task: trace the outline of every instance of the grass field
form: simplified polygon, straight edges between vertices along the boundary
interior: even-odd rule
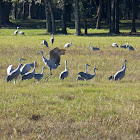
[[[21,29],[25,31],[26,37],[20,35],[14,36],[15,29],[0,29],[0,68],[1,72],[0,77],[0,138],[3,140],[14,139],[31,140],[38,139],[51,139],[62,140],[66,139],[73,140],[89,140],[93,139],[124,140],[138,140],[140,137],[140,62],[140,39],[139,35],[108,36],[108,29],[103,29],[99,30],[91,29],[88,30],[89,36],[74,36],[74,29],[68,29],[69,35],[56,34],[54,37],[55,39],[53,47],[50,43],[51,35],[47,34],[45,29]],[[6,69],[11,63],[15,69],[19,63],[18,59],[21,57],[27,59],[21,63],[37,62],[36,72],[41,73],[44,63],[41,56],[38,52],[43,51],[46,58],[49,58],[49,51],[55,47],[63,48],[67,42],[72,42],[72,46],[66,50],[66,54],[61,57],[60,67],[52,71],[52,76],[47,82],[43,78],[38,84],[34,78],[28,81],[21,81],[21,75],[15,83],[13,82],[6,82]],[[93,66],[97,67],[96,75],[94,79],[87,81],[76,81],[77,74],[81,71],[85,71],[85,66],[86,62],[92,66],[87,68],[89,73],[93,73]],[[125,58],[127,61],[126,76],[120,81],[109,81],[108,77],[116,73],[124,63]],[[119,44],[124,44],[128,42],[135,48],[135,51],[130,51],[126,49],[108,47],[114,42]],[[69,76],[63,80],[59,80],[59,74],[64,68],[64,60],[68,61]],[[89,46],[90,41],[93,46],[99,47],[101,51],[92,51]],[[41,45],[43,39],[48,40],[49,48]],[[48,75],[50,70],[46,67],[44,77]],[[122,30],[120,31],[128,33],[130,30]],[[140,31],[138,28],[138,35]],[[92,35],[94,33],[97,35]]]

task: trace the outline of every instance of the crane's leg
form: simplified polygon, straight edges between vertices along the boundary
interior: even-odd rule
[[[50,74],[44,79],[46,80],[47,78],[47,82],[48,80],[51,76],[52,75],[51,70],[50,68]]]

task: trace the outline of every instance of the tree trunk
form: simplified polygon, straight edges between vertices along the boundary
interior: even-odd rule
[[[51,0],[48,0],[48,4],[50,12],[52,24],[52,33],[55,34],[56,33],[55,20],[53,11],[52,4]]]
[[[10,11],[11,7],[11,2],[4,2],[0,1],[0,26],[3,25],[9,24],[10,23],[9,18]]]
[[[75,0],[75,27],[76,31],[75,34],[77,35],[81,35],[80,21],[79,10],[79,0]]]
[[[29,3],[29,12],[28,19],[31,19],[31,9],[32,3]]]
[[[26,18],[26,9],[25,5],[26,5],[24,1],[23,4],[23,9],[22,13],[24,21]]]
[[[46,20],[46,24],[47,32],[50,33],[52,32],[52,27],[51,16],[49,11],[48,2],[46,0],[44,1],[45,5],[45,10]]]
[[[101,20],[102,16],[103,4],[103,0],[99,0],[99,4],[97,12],[97,18],[96,29],[100,29]]]
[[[17,16],[16,13],[17,15],[17,4],[15,2],[13,5],[12,17],[14,17],[12,18],[16,20]]]
[[[115,0],[115,33],[117,34],[121,33],[119,31],[119,9],[118,11],[119,7],[119,0]]]
[[[87,34],[87,21],[85,17],[84,22],[85,34],[86,36]]]
[[[111,3],[111,33],[115,33],[115,0],[112,0]]]
[[[66,34],[67,33],[66,28],[66,0],[63,0],[63,5],[62,18],[62,33]]]
[[[132,0],[132,27],[131,32],[136,32],[135,24],[136,14],[136,8],[137,0]]]

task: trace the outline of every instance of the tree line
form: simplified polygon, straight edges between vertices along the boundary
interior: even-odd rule
[[[75,34],[77,35],[81,35],[81,24],[84,25],[85,33],[86,35],[87,33],[87,22],[92,19],[96,19],[96,28],[99,29],[101,28],[101,21],[105,21],[108,25],[110,34],[119,34],[119,20],[124,19],[128,20],[128,19],[132,21],[131,24],[131,32],[136,32],[135,20],[138,18],[138,13],[140,1],[138,0],[0,0],[0,27],[6,24],[10,24],[9,20],[10,18],[17,19],[46,19],[46,28],[48,33],[53,33],[54,35],[57,31],[56,30],[56,20],[60,20],[61,22],[61,32],[65,34],[67,33],[67,29],[66,31],[68,21],[74,20],[75,24]]]

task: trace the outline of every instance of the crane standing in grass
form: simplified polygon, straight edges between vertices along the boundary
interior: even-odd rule
[[[72,44],[72,42],[65,44],[64,48],[69,48]]]
[[[93,67],[94,74],[92,74],[81,72],[77,74],[80,75],[83,79],[88,80],[89,80],[95,77],[96,73],[95,72],[95,70],[99,70],[98,69],[94,67],[94,69]]]
[[[116,43],[111,43],[113,44],[109,46],[113,47],[118,47],[118,44]]]
[[[26,36],[24,32],[25,31],[21,31],[18,33],[24,36]]]
[[[122,69],[118,71],[115,75],[109,77],[109,80],[113,79],[113,80],[117,81],[115,80],[120,80],[125,76],[126,64],[126,62],[128,61],[124,60],[124,66],[122,66]]]
[[[17,35],[18,33],[19,26],[18,28],[17,26],[17,29],[14,33],[14,35]]]
[[[92,47],[90,42],[90,48],[94,51],[100,50],[100,49],[96,47]]]
[[[46,40],[43,40],[42,44],[40,45],[46,45],[44,46],[48,47],[48,44]]]
[[[40,80],[43,78],[45,66],[43,66],[43,68],[42,73],[35,73],[34,77],[37,81],[38,83],[39,81]]]
[[[84,77],[83,79],[80,75],[76,78],[77,82],[79,80],[83,80],[84,82]],[[89,64],[85,64],[86,72],[84,73],[88,73],[87,70],[87,66],[91,66]]]
[[[34,68],[34,63],[27,63],[23,65],[20,70],[21,74],[22,75],[26,74],[28,72],[33,68]]]
[[[67,65],[67,61],[65,61],[65,70],[60,73],[60,75],[59,79],[63,79],[67,77],[68,77],[68,72]]]
[[[33,78],[35,74],[35,69],[36,61],[34,61],[34,68],[32,72],[29,72],[25,74],[22,76],[22,80],[28,80]]]
[[[52,33],[52,38],[50,39],[52,46],[54,42],[54,35]]]
[[[10,72],[7,78],[7,82],[12,81],[14,79],[15,79],[14,84],[16,80],[20,74],[20,70],[22,63],[21,65],[21,60],[25,60],[21,58],[19,60],[19,65],[16,70],[15,68],[12,72],[11,70],[11,74]]]
[[[13,70],[15,70],[13,67],[13,65],[9,65],[7,69],[7,75],[10,75]],[[21,64],[21,60],[26,60],[22,58],[19,58],[19,64]]]
[[[44,51],[40,51],[41,55],[42,53],[42,58],[45,64],[46,64],[50,71],[50,75],[49,76],[53,75],[52,74],[51,71],[52,69],[56,69],[60,64],[60,56],[65,54],[66,49],[65,51],[65,49],[53,48],[55,49],[51,50],[49,54],[50,54],[50,58],[48,59],[45,58],[43,52]]]

